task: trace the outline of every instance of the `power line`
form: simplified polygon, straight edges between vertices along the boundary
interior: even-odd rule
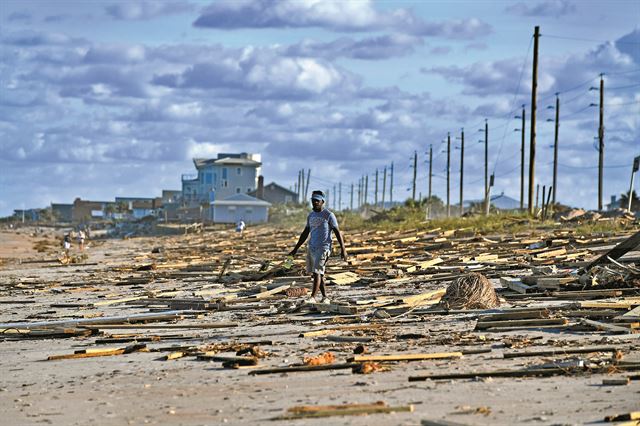
[[[519,93],[521,83],[525,68],[528,62],[529,52],[530,52],[534,37],[532,36],[523,62],[517,86],[512,101],[513,105]],[[497,164],[501,155],[502,150],[504,142],[506,138],[507,131],[507,127],[505,126],[502,139],[500,143],[498,151],[492,172],[494,174],[497,167]],[[513,111],[509,116],[513,117]],[[509,124],[512,118],[508,118]],[[514,110],[514,112],[518,110]]]
[[[612,87],[608,87],[607,90],[616,90],[625,89],[629,88],[636,87],[640,86],[640,84],[633,84],[631,85],[622,86]]]
[[[591,39],[575,37],[561,36],[546,34],[541,34],[541,36],[551,38],[571,40],[580,41],[593,42],[602,43],[606,43],[613,42],[610,40],[603,40]],[[640,42],[622,41],[617,41],[617,40],[613,43],[619,44],[623,44],[640,45]]]

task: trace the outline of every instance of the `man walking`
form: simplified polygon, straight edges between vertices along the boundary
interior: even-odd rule
[[[313,286],[312,293],[307,302],[312,303],[316,302],[316,296],[319,289],[323,297],[320,303],[331,303],[326,293],[325,284],[325,267],[331,252],[332,243],[331,232],[333,230],[340,245],[342,259],[347,262],[347,254],[345,248],[343,239],[338,227],[336,216],[330,211],[324,208],[325,200],[325,194],[321,191],[313,191],[311,199],[313,210],[308,214],[306,226],[302,232],[296,245],[289,255],[294,256],[302,244],[310,237],[307,249],[306,266],[307,273],[312,274],[313,282]]]

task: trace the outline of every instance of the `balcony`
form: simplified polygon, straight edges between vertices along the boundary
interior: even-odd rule
[[[196,174],[183,174],[181,175],[181,179],[184,183],[184,181],[195,181],[198,179],[198,175]]]

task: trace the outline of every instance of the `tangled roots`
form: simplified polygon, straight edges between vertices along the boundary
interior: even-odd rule
[[[447,289],[445,294],[440,301],[440,305],[446,309],[486,309],[498,307],[500,302],[492,285],[486,277],[479,273],[471,273],[455,280]]]

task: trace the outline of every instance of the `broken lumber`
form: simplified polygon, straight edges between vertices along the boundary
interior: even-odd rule
[[[542,319],[530,319],[516,320],[494,321],[477,321],[475,329],[478,330],[483,330],[500,327],[524,327],[522,326],[531,327],[557,325],[564,325],[568,324],[568,320],[564,318],[544,318]]]
[[[257,375],[281,373],[298,372],[319,371],[328,370],[347,369],[351,369],[359,366],[359,363],[347,362],[348,363],[335,364],[313,365],[295,365],[283,367],[278,367],[259,370],[255,370],[248,373],[251,375]]]
[[[531,287],[523,283],[521,279],[517,278],[509,277],[500,277],[500,282],[503,287],[510,289],[519,293],[523,294],[527,293],[527,291],[531,289]]]
[[[329,406],[321,406],[316,408],[307,406],[297,407],[293,407],[287,411],[289,413],[274,418],[271,420],[285,420],[311,418],[319,418],[335,416],[357,415],[361,415],[383,413],[408,412],[413,412],[414,408],[413,405],[401,406],[388,406],[382,402],[372,404],[352,404]]]
[[[412,354],[381,355],[357,355],[347,359],[348,362],[382,362],[405,361],[415,361],[435,359],[444,359],[459,358],[463,356],[462,352],[444,352],[442,353],[434,353]]]
[[[83,350],[72,354],[54,355],[49,356],[46,360],[54,360],[73,359],[93,357],[111,356],[116,355],[132,353],[146,350],[146,344],[136,344],[122,348],[99,348]]]
[[[536,356],[553,356],[569,354],[589,353],[602,352],[616,352],[619,350],[615,347],[611,346],[594,346],[596,347],[578,348],[573,348],[535,351],[513,352],[503,353],[503,358],[531,357]]]
[[[583,271],[588,271],[595,266],[601,264],[610,263],[609,259],[617,260],[618,259],[628,252],[639,246],[640,246],[640,230],[634,234],[617,245],[584,267]]]
[[[581,324],[589,326],[601,331],[606,331],[611,333],[628,334],[632,334],[635,332],[632,329],[610,324],[600,322],[583,318],[579,320]]]

